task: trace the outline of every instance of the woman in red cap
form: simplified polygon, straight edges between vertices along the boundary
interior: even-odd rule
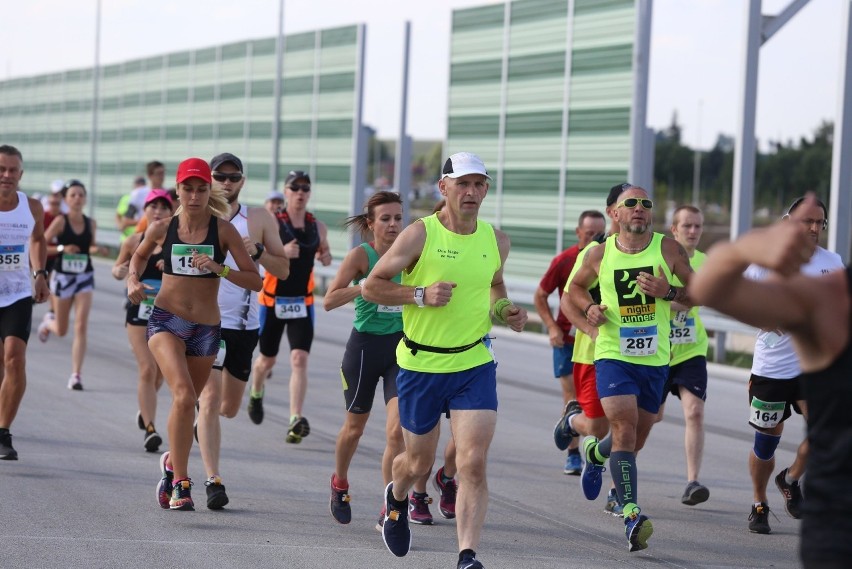
[[[178,166],[176,181],[180,206],[173,217],[150,224],[130,263],[127,281],[129,301],[140,304],[153,288],[141,281],[148,260],[159,245],[162,249],[164,264],[162,284],[149,317],[147,331],[148,345],[172,393],[173,400],[167,427],[172,451],[162,454],[160,461],[162,476],[157,492],[160,507],[176,510],[193,510],[188,462],[192,441],[196,402],[210,374],[213,363],[220,349],[220,316],[218,304],[218,278],[226,278],[239,287],[259,291],[262,284],[255,265],[250,258],[236,229],[221,217],[229,211],[223,193],[213,190],[210,166],[201,158],[188,158]],[[231,270],[223,263],[228,252],[233,255],[239,270]]]
[[[155,296],[161,285],[164,263],[162,249],[159,245],[148,259],[140,278],[142,282],[153,287],[147,298],[137,305],[128,303],[126,314],[126,328],[129,341],[138,365],[138,393],[139,412],[137,420],[140,429],[145,431],[143,442],[145,450],[149,452],[158,452],[162,439],[154,427],[157,399],[157,392],[162,384],[163,378],[158,366],[147,344],[146,334],[148,319],[153,309]],[[155,189],[150,191],[144,202],[144,218],[149,223],[154,223],[163,219],[171,218],[174,204],[169,193],[161,189]],[[124,240],[112,270],[113,276],[120,281],[126,278],[133,253],[144,237],[144,233],[132,233]]]

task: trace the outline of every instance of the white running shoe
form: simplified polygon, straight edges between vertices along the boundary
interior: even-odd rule
[[[67,386],[69,390],[83,390],[83,387],[80,374],[72,373],[69,378]]]
[[[43,343],[46,342],[50,334],[49,324],[56,318],[53,312],[47,312],[43,317],[41,322],[38,327],[37,332],[38,339]]]

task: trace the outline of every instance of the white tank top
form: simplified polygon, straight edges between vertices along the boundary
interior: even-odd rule
[[[221,317],[221,328],[235,330],[259,330],[258,302],[256,297],[257,293],[240,287],[225,279],[221,279],[218,296],[218,301]],[[241,237],[249,235],[247,222],[248,206],[241,205],[239,211],[230,221]],[[232,269],[238,270],[237,264],[229,251],[224,263]]]
[[[760,331],[757,335],[754,352],[752,370],[753,374],[772,379],[793,379],[802,373],[797,355],[796,355],[790,334],[777,331],[772,332]],[[821,247],[817,247],[809,262],[801,267],[801,273],[810,276],[819,276],[835,270],[843,269],[844,265],[840,256]],[[763,280],[769,275],[769,271],[764,268],[752,265],[747,269],[745,276],[753,280]]]
[[[36,222],[32,214],[26,194],[17,191],[18,204],[15,209],[0,213],[0,307],[6,307],[25,298],[32,296],[31,274],[29,254],[30,246],[30,238],[34,229]],[[35,267],[39,269],[44,267]]]

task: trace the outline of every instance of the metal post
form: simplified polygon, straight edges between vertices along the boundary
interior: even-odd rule
[[[740,101],[737,142],[734,153],[734,171],[730,236],[732,240],[751,228],[752,215],[754,203],[755,156],[756,152],[755,127],[755,113],[757,98],[758,69],[762,22],[761,11],[761,0],[748,0],[746,12],[745,49],[742,74],[743,84],[740,94]]]
[[[850,263],[850,244],[852,240],[852,181],[852,159],[849,154],[852,150],[852,0],[844,0],[842,23],[843,27],[842,36],[841,77],[834,130],[829,215],[828,247],[842,257],[845,263]]]
[[[504,17],[500,95],[500,102],[498,132],[498,141],[495,189],[495,206],[494,225],[499,228],[502,222],[503,188],[505,164],[505,145],[508,90],[508,67],[510,43],[511,15],[511,0],[507,0],[504,4]]]
[[[402,83],[400,107],[400,118],[398,139],[396,147],[394,171],[394,185],[398,191],[403,203],[403,226],[407,226],[409,221],[411,202],[409,194],[411,187],[411,159],[409,139],[407,132],[407,107],[409,72],[410,45],[411,25],[410,21],[406,21],[404,28],[404,38],[402,72]]]
[[[284,35],[284,0],[279,0],[279,19],[278,34],[276,38],[276,70],[273,96],[274,98],[274,105],[272,131],[272,154],[270,164],[270,189],[276,189],[279,177],[280,143],[280,127],[282,107],[281,101],[282,93],[284,51],[286,43]]]
[[[703,101],[699,100],[697,123],[697,135],[695,147],[694,160],[692,204],[695,207],[700,207],[700,187],[701,165],[701,152],[700,148],[701,140],[701,118]]]
[[[643,147],[645,139],[650,51],[650,41],[653,6],[653,0],[635,0],[635,8],[636,12],[633,63],[633,96],[630,125],[630,162],[628,174],[628,181],[646,189],[652,185],[652,177],[648,180]]]
[[[564,249],[564,230],[566,222],[566,215],[565,210],[567,186],[566,172],[567,164],[567,140],[569,124],[570,91],[572,62],[573,30],[575,0],[568,0],[566,20],[566,32],[563,94],[560,159],[559,166],[558,197],[558,205],[556,231],[556,254]]]
[[[96,14],[95,47],[93,75],[92,118],[90,140],[90,157],[88,169],[88,176],[89,180],[88,193],[89,194],[87,208],[89,217],[95,218],[95,207],[97,200],[96,180],[97,174],[97,153],[99,97],[100,51],[101,7],[101,0],[96,0]]]
[[[367,166],[367,150],[369,142],[367,128],[362,125],[362,112],[363,90],[365,45],[366,43],[366,26],[362,23],[357,29],[356,68],[354,90],[354,115],[352,121],[352,153],[353,165],[350,171],[350,215],[359,214],[363,210],[365,181]],[[361,241],[358,235],[353,234],[351,240],[351,247],[357,246]]]

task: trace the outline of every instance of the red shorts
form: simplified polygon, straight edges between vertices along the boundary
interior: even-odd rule
[[[596,384],[596,379],[595,366],[592,364],[585,364],[575,363],[573,369],[573,375],[576,397],[586,416],[591,419],[606,417],[599,399]]]

